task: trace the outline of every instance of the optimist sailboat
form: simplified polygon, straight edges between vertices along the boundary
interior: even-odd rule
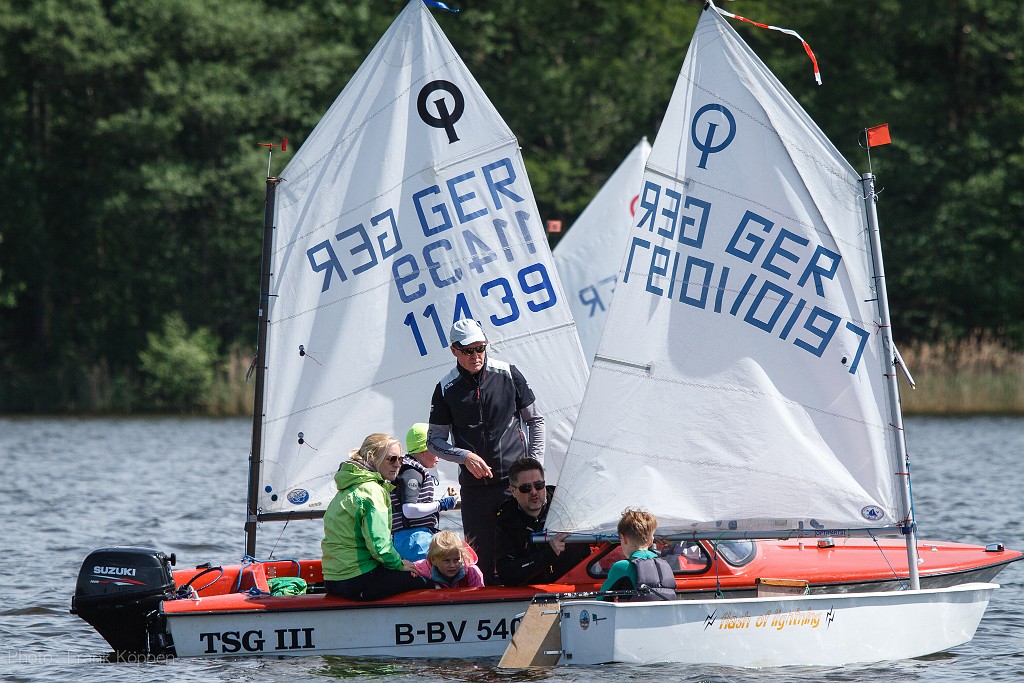
[[[594,543],[591,556],[552,585],[414,591],[371,603],[359,603],[324,594],[320,559],[256,559],[258,523],[319,517],[334,493],[331,477],[349,450],[374,430],[400,434],[427,414],[431,387],[452,363],[445,335],[453,319],[472,316],[484,322],[497,356],[521,366],[537,394],[551,432],[546,459],[549,475],[559,467],[589,372],[548,249],[517,143],[420,0],[412,0],[391,26],[278,179],[268,178],[245,556],[242,562],[173,568],[175,557],[151,548],[117,547],[95,550],[84,561],[71,607],[121,653],[188,656],[333,655],[478,659],[502,654],[523,612],[536,594],[596,591],[616,557],[609,542]],[[680,567],[680,591],[692,595],[754,595],[757,577],[799,574],[814,591],[841,585],[843,590],[875,590],[897,584],[907,571],[890,544],[881,553],[871,545],[796,548],[796,541],[761,547],[743,539],[714,549],[703,540],[687,546],[686,567]],[[963,582],[966,577],[990,578],[1021,554],[956,544],[941,544],[921,572],[935,583]],[[271,595],[271,583],[283,577],[302,577],[312,589],[300,595]]]
[[[996,584],[976,583],[938,589],[920,589],[916,536],[875,205],[874,177],[857,173],[710,2],[699,20],[661,129],[650,154],[618,284],[548,520],[549,532],[610,537],[624,505],[645,505],[658,515],[659,535],[673,540],[760,538],[834,538],[899,533],[905,534],[911,587],[905,591],[629,603],[571,600],[561,603],[562,661],[570,664],[676,662],[745,666],[834,665],[922,656],[971,640]]]
[[[317,587],[323,582],[320,560],[257,561],[256,533],[259,522],[320,518],[336,491],[332,474],[369,432],[403,434],[412,423],[425,421],[434,385],[454,363],[446,334],[453,322],[464,317],[482,321],[495,356],[522,367],[535,393],[549,433],[547,460],[556,465],[564,452],[589,371],[557,276],[518,143],[421,0],[412,0],[396,19],[281,174],[267,181],[254,416],[246,530],[246,560],[241,564],[171,572],[169,556],[145,549],[117,548],[97,550],[83,565],[73,609],[96,627],[116,650],[185,656],[350,654],[419,657],[482,657],[501,654],[517,615],[540,588],[422,591],[370,604],[347,601],[320,593],[286,597],[270,596],[268,579],[297,575]]]
[[[577,331],[588,363],[592,363],[607,317],[607,313],[618,276],[618,271],[639,197],[644,169],[652,146],[644,137],[631,151],[594,197],[553,250],[555,263],[561,281],[567,293],[569,306],[576,322]]]

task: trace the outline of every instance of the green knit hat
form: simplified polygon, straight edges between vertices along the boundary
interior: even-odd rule
[[[428,425],[425,423],[416,423],[408,430],[406,437],[407,453],[411,454],[415,454],[423,452],[427,450],[427,435]]]

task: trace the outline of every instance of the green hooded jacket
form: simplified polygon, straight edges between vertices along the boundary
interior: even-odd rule
[[[368,470],[350,461],[344,463],[334,477],[338,492],[329,505],[324,517],[324,538],[321,544],[323,556],[322,567],[325,580],[345,580],[369,572],[379,565],[400,571],[403,567],[401,557],[393,546],[391,532],[392,516],[389,492],[395,487],[383,479],[379,473]]]

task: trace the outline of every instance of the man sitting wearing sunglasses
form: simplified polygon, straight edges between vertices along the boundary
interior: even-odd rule
[[[428,450],[439,458],[460,464],[461,509],[464,534],[478,555],[478,563],[487,585],[494,584],[494,515],[499,505],[507,499],[510,467],[519,459],[527,456],[542,459],[545,446],[544,419],[537,409],[535,395],[516,366],[489,357],[487,339],[479,323],[471,318],[455,321],[450,331],[451,351],[458,364],[435,386],[431,402],[428,435]],[[524,435],[524,424],[529,436]]]
[[[515,586],[555,582],[570,570],[589,556],[590,550],[587,544],[565,544],[565,534],[556,536],[547,543],[532,543],[531,535],[544,530],[550,497],[556,487],[545,485],[543,465],[533,458],[524,458],[515,462],[509,469],[511,498],[499,507],[495,521],[495,554],[499,581],[502,585]]]

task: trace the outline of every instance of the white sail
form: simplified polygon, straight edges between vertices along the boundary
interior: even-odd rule
[[[592,364],[607,316],[608,309],[616,283],[622,254],[625,250],[642,182],[644,169],[652,147],[644,137],[632,150],[601,188],[590,203],[554,248],[554,257],[559,276],[567,293],[569,306],[574,318],[586,358]]]
[[[333,473],[369,432],[387,432],[403,437],[412,422],[427,422],[432,387],[455,362],[446,337],[453,320],[470,316],[482,322],[496,358],[518,365],[534,390],[551,434],[562,431],[577,413],[588,371],[552,260],[517,141],[420,0],[412,0],[384,35],[283,172],[278,192],[267,349],[267,377],[259,508],[264,512],[321,510],[334,493]]]
[[[866,209],[859,177],[793,98],[712,7],[702,14],[648,163],[613,302],[548,520],[550,531],[613,533],[623,507],[643,505],[658,515],[661,533],[728,530],[780,532],[790,529],[890,527],[907,517],[895,478],[901,468],[888,412],[867,233]]]

